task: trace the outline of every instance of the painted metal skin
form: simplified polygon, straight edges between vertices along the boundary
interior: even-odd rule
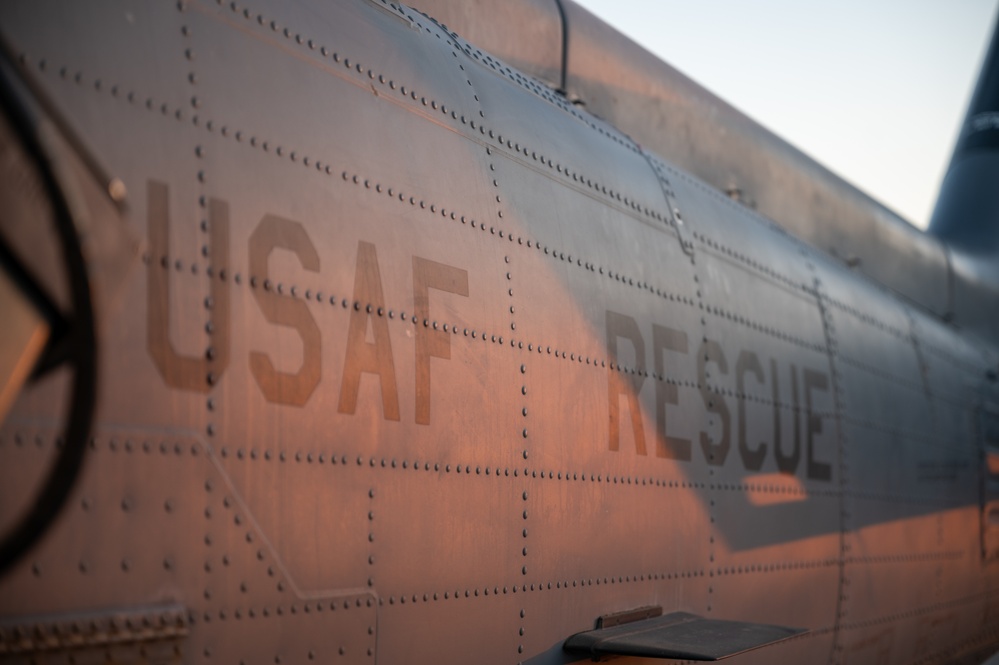
[[[984,316],[976,302],[998,298],[994,281],[977,280],[967,260],[966,248],[954,247],[932,234],[923,233],[892,211],[608,25],[572,0],[463,0],[420,0],[418,7],[489,52],[564,91],[568,97],[677,166],[768,217],[798,237],[930,312],[957,322],[963,327],[989,331],[990,337],[999,334],[999,317]],[[679,24],[666,28],[667,34],[685,28]]]
[[[20,66],[128,195],[123,219],[80,167],[74,171],[93,230],[93,277],[99,336],[97,411],[83,476],[46,537],[0,579],[0,654],[12,658],[212,663],[566,663],[563,641],[612,613],[650,605],[714,618],[808,628],[800,637],[732,659],[740,663],[938,663],[990,653],[999,645],[999,520],[988,519],[993,489],[982,458],[998,427],[997,348],[885,290],[638,145],[620,132],[413,10],[378,1],[243,3],[9,2],[0,7],[0,31],[20,55]],[[58,450],[71,377],[58,369],[24,388],[0,430],[0,529],[6,530],[26,508]],[[33,256],[60,300],[58,260],[46,255],[51,226],[3,223],[7,241]],[[4,154],[16,154],[16,134],[5,131]],[[20,208],[46,218],[44,202]],[[128,278],[119,267],[141,255]]]

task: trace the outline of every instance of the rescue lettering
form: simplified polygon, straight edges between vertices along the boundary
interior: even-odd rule
[[[830,481],[833,467],[816,454],[816,436],[823,432],[822,418],[813,411],[814,395],[829,390],[828,375],[807,367],[800,369],[791,362],[781,373],[776,359],[770,359],[768,375],[756,352],[741,350],[732,369],[736,386],[734,423],[728,395],[718,387],[730,374],[729,361],[718,341],[706,339],[698,347],[695,361],[700,399],[708,421],[697,432],[701,458],[710,466],[723,466],[730,457],[734,430],[739,461],[747,471],[760,472],[770,452],[780,473],[795,474],[801,466],[803,452],[805,457],[804,472],[809,479]],[[630,427],[637,455],[647,455],[640,394],[646,378],[645,340],[635,318],[612,311],[606,311],[607,349],[612,363],[608,375],[608,450],[620,451],[623,428]],[[656,423],[656,456],[692,462],[692,441],[672,435],[667,406],[678,406],[677,384],[665,380],[669,362],[689,363],[687,334],[654,323],[652,328]],[[772,427],[769,440],[751,440],[748,432],[747,389],[751,382],[771,388]],[[634,358],[634,365],[623,369],[617,362],[618,355]],[[789,433],[784,431],[782,410],[789,410],[792,423]],[[781,402],[781,384],[790,388],[790,405]],[[804,409],[799,408],[803,391]]]

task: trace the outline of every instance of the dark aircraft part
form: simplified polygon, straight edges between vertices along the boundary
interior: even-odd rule
[[[54,130],[40,118],[34,117],[24,99],[24,90],[14,78],[13,66],[5,54],[0,65],[0,104],[9,127],[0,138],[3,153],[24,155],[23,168],[33,171],[43,186],[45,197],[51,207],[51,221],[65,271],[71,311],[63,313],[43,284],[17,256],[9,243],[10,230],[24,231],[23,222],[4,221],[0,229],[6,237],[0,237],[0,265],[35,305],[54,333],[32,372],[36,379],[64,364],[73,368],[73,378],[65,427],[61,439],[61,448],[31,507],[0,540],[0,575],[7,570],[43,536],[60,512],[75,485],[81,469],[94,413],[97,384],[97,344],[89,275],[71,206],[67,199],[49,148],[52,144],[46,133]],[[20,138],[20,145],[14,144],[15,136]],[[4,208],[9,215],[13,206]]]
[[[620,625],[663,616],[663,611],[661,606],[653,605],[630,610],[626,610],[602,616],[597,619],[596,626],[597,629],[609,628]]]
[[[564,649],[570,652],[589,655],[595,658],[606,656],[628,656],[665,659],[685,659],[699,661],[716,661],[791,638],[807,630],[779,626],[703,618],[686,612],[674,612],[666,615],[579,633],[572,636],[564,642]]]
[[[999,32],[994,32],[962,127],[931,223],[930,232],[948,242],[952,247],[976,254],[996,255],[999,251],[999,125]]]
[[[952,297],[956,323],[987,332],[995,340],[999,335],[999,64],[999,32],[994,32],[991,42],[933,213],[929,232],[943,241],[948,247],[954,276]]]

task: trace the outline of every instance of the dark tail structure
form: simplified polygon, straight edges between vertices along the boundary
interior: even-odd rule
[[[972,328],[993,339],[999,337],[999,31],[994,31],[967,114],[936,204],[929,231],[947,247],[951,263],[952,310],[956,323],[964,327]]]

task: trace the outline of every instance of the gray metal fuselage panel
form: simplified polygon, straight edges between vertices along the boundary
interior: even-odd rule
[[[982,558],[980,396],[997,354],[793,238],[769,221],[641,148],[617,130],[410,9],[377,2],[216,3],[203,0],[176,4],[9,2],[0,8],[2,33],[87,145],[130,191],[130,225],[147,243],[146,259],[102,330],[100,407],[86,471],[70,507],[44,543],[0,583],[2,621],[99,609],[181,605],[189,612],[181,659],[204,662],[565,662],[561,642],[608,613],[651,605],[713,618],[809,628],[810,632],[731,662],[913,662],[995,642],[997,568]],[[59,376],[26,390],[0,431],[0,527],[15,518],[53,454],[65,388]]]

